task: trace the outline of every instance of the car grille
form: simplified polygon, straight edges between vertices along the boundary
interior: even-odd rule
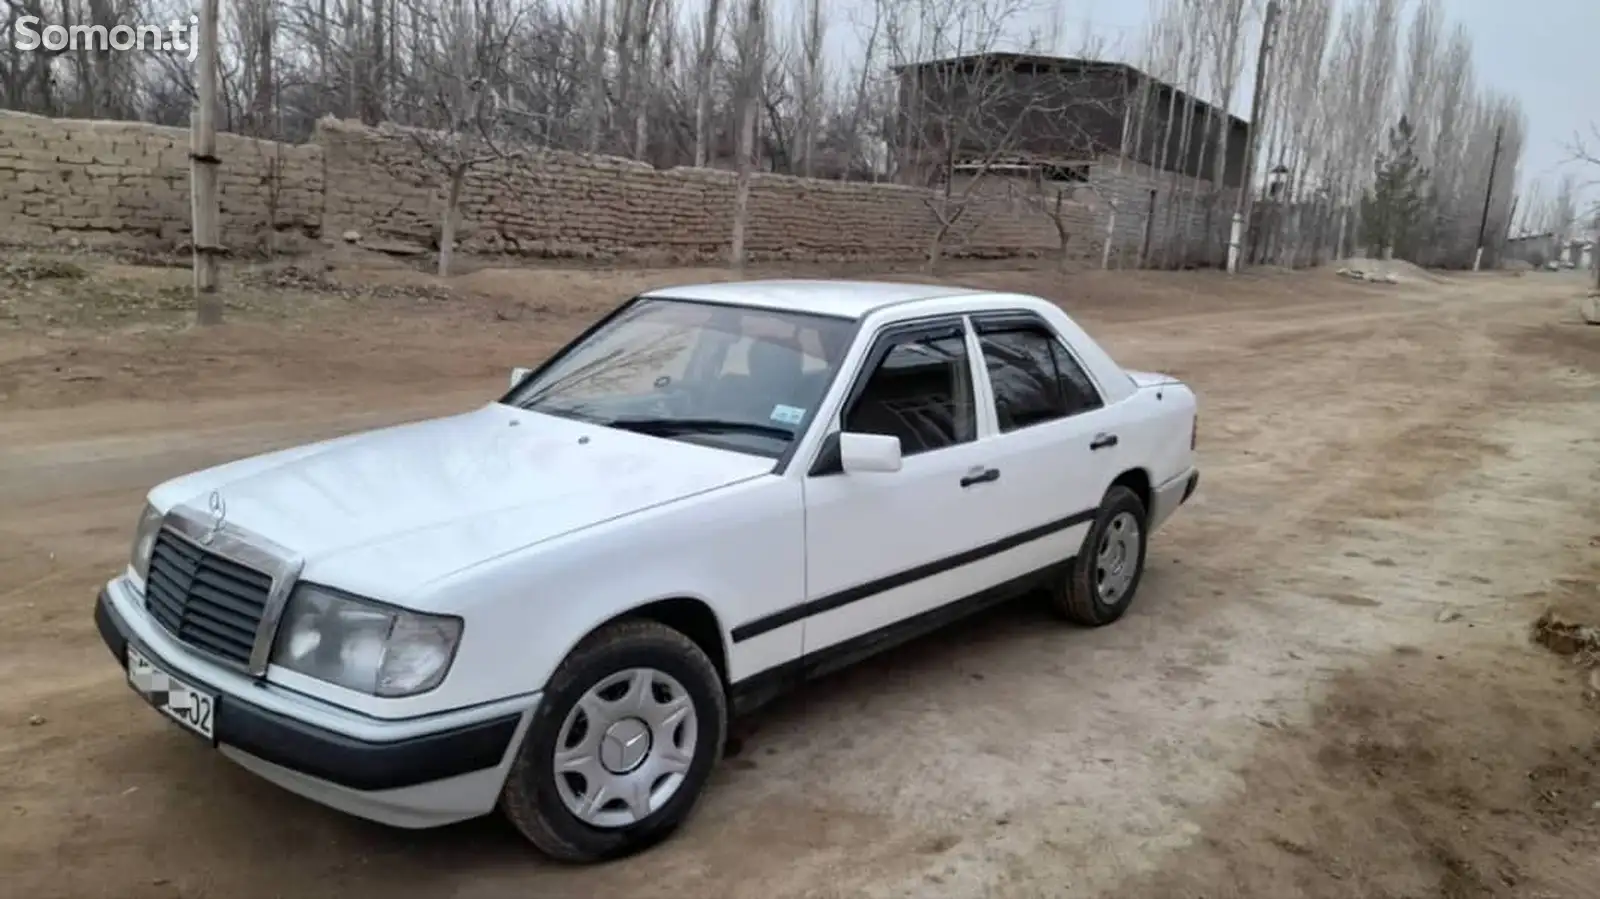
[[[272,584],[271,576],[200,548],[163,530],[158,536],[152,551],[145,591],[145,606],[154,619],[183,642],[235,663],[248,664]]]

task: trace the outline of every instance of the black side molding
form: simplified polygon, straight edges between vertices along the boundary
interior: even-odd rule
[[[945,627],[986,609],[1024,594],[1045,584],[1053,577],[1066,577],[1075,559],[1069,559],[907,619],[896,622],[757,673],[730,686],[730,706],[735,715],[745,715],[809,681],[850,666],[862,660]]]
[[[503,760],[520,721],[520,713],[398,741],[382,743],[369,742],[287,718],[224,693],[178,670],[142,644],[139,649],[160,667],[218,695],[215,732],[218,743],[227,744],[274,764],[354,790],[373,791],[402,788],[495,767]],[[126,665],[127,630],[102,589],[96,602],[95,617],[97,630],[120,667]]]
[[[936,560],[757,618],[734,627],[731,632],[732,642],[738,643],[816,615],[867,599],[875,595],[962,567],[1081,524],[1093,522],[1099,509],[1089,509],[954,555]]]

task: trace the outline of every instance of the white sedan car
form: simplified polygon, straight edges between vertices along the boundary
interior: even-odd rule
[[[1195,491],[1196,396],[1177,379],[1123,369],[1058,307],[1037,297],[938,286],[771,280],[668,288],[631,298],[535,370],[519,370],[503,398],[471,411],[278,451],[181,476],[150,490],[127,568],[98,597],[96,624],[134,689],[159,711],[248,770],[317,802],[397,827],[424,828],[501,810],[535,846],[558,859],[592,861],[630,853],[666,836],[687,817],[722,752],[729,720],[785,689],[1025,590],[1041,588],[1065,618],[1094,627],[1118,620],[1138,590],[1149,536]]]

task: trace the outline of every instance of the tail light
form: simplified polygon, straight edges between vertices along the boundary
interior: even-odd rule
[[[1192,418],[1190,447],[1192,452],[1196,450],[1197,444],[1198,420],[1198,412],[1196,412]]]

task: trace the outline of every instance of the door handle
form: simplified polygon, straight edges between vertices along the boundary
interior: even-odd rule
[[[1000,470],[993,468],[976,467],[960,480],[960,486],[964,488],[983,483],[997,481],[1000,476]]]
[[[1118,438],[1116,434],[1102,433],[1096,435],[1090,445],[1091,451],[1097,451],[1104,448],[1117,446],[1118,442]]]

